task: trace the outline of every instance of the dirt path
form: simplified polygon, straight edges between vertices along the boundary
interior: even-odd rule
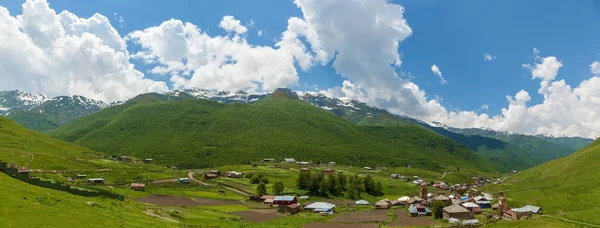
[[[442,179],[448,174],[452,173],[454,171],[446,171],[448,172],[444,172],[443,176],[439,179]]]
[[[188,172],[188,178],[195,182],[196,182],[204,186],[214,186],[214,185],[203,182],[194,178],[194,173],[192,172]]]
[[[144,211],[144,213],[152,217],[154,217],[169,221],[177,223],[181,223],[179,221],[166,217],[162,217],[162,216],[154,214],[151,210],[146,210],[148,211]]]
[[[224,188],[244,196],[249,196],[250,194],[246,192],[241,190],[227,185],[222,183],[223,186],[224,184]],[[192,172],[188,172],[188,178],[189,178],[193,181],[198,183],[204,186],[216,186],[213,184],[209,184],[201,181],[194,178],[194,173]]]

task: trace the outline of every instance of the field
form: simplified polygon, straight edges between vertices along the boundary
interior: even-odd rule
[[[509,199],[509,204],[517,206],[528,204],[539,206],[543,208],[545,214],[564,221],[568,221],[574,224],[582,223],[588,226],[600,226],[600,219],[597,215],[600,211],[596,206],[600,203],[600,199],[596,196],[600,195],[600,191],[597,187],[600,182],[597,175],[600,168],[600,163],[596,162],[600,159],[600,142],[596,141],[590,145],[568,157],[552,161],[539,166],[508,177],[503,184],[490,186],[484,189],[494,192],[503,190]]]

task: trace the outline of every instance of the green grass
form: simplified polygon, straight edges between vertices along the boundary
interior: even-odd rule
[[[537,205],[542,207],[547,215],[558,216],[557,213],[562,212],[565,214],[560,218],[575,220],[600,225],[600,217],[596,216],[600,210],[596,208],[600,203],[600,189],[597,187],[600,183],[598,176],[598,172],[600,172],[600,141],[597,140],[581,150],[565,158],[554,160],[537,167],[532,168],[510,177],[503,184],[487,187],[493,191],[504,190],[508,197],[518,205],[527,204]]]
[[[163,227],[177,227],[172,223],[166,222],[162,220],[151,218],[142,212],[145,210],[143,205],[133,202],[128,201],[124,202],[114,200],[99,198],[89,198],[73,195],[59,191],[39,187],[28,184],[12,178],[0,172],[0,192],[2,192],[2,202],[0,205],[0,227],[63,227],[68,224],[86,224],[86,227],[154,227],[158,226]],[[88,201],[94,201],[97,205],[93,207],[87,204]]]

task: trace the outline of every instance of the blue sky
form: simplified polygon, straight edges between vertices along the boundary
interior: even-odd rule
[[[560,0],[505,1],[396,0],[388,2],[405,7],[404,16],[413,33],[401,42],[398,51],[403,64],[394,71],[402,75],[411,75],[410,80],[426,93],[427,100],[439,97],[438,101],[449,111],[468,110],[493,116],[501,114],[501,109],[508,106],[506,95],[514,96],[521,90],[526,90],[531,97],[530,106],[544,102],[543,96],[537,92],[540,87],[540,80],[532,80],[531,72],[523,68],[523,64],[535,63],[534,47],[539,50],[539,57],[556,56],[562,65],[555,80],[564,79],[569,86],[576,87],[583,81],[591,78],[590,63],[600,60],[600,48],[598,44],[600,13],[600,2],[591,0],[572,1]],[[282,33],[287,29],[289,17],[303,18],[303,11],[290,0],[276,1],[266,0],[248,1],[238,0],[216,1],[171,1],[143,0],[119,1],[115,0],[97,1],[85,0],[81,1],[49,0],[50,6],[58,13],[65,9],[81,18],[87,18],[97,13],[105,15],[121,36],[158,25],[172,18],[192,23],[211,36],[227,35],[218,25],[224,15],[232,15],[248,28],[247,42],[253,45],[265,45],[272,46],[281,39]],[[346,77],[335,73],[331,59],[327,65],[318,64],[305,71],[298,69],[299,83],[290,87],[300,90],[324,90],[341,86]],[[149,78],[166,82],[172,86],[168,76],[152,74],[148,72],[152,67],[137,59],[131,59],[132,63]],[[6,7],[13,17],[21,13],[21,1],[0,0],[0,6]],[[439,67],[447,83],[443,85],[430,69],[433,64]],[[131,54],[141,50],[139,46],[128,43],[127,48]],[[483,60],[484,52],[496,57],[490,61]],[[488,104],[489,110],[481,110],[482,104]],[[257,34],[258,30],[263,32],[262,37]],[[125,23],[118,23],[121,16]]]

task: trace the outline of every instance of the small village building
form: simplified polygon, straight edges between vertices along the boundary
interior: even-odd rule
[[[330,203],[324,202],[315,202],[304,207],[305,210],[309,210],[315,212],[334,212],[336,208],[336,205]]]
[[[543,214],[543,209],[540,207],[529,205],[527,205],[521,208],[528,210],[529,210],[534,214]]]
[[[217,176],[221,176],[221,172],[218,170],[212,170],[211,169],[210,174],[213,174]]]
[[[273,204],[275,196],[271,195],[264,195],[259,198],[261,202],[262,201],[265,204]]]
[[[411,198],[406,202],[409,204],[418,204],[424,199],[419,198],[421,197],[415,196]]]
[[[296,163],[296,160],[293,158],[284,158],[283,162],[286,163]]]
[[[408,211],[411,217],[418,217],[431,216],[431,211],[428,207],[421,205],[411,205],[408,209]]]
[[[190,183],[190,179],[188,178],[180,178],[179,177],[178,182],[182,184],[186,184]]]
[[[409,199],[410,201],[410,197],[406,196],[405,196],[398,198],[398,201],[406,203]]]
[[[204,174],[204,179],[214,179],[218,177],[216,174],[210,173]]]
[[[443,208],[443,218],[447,220],[450,218],[463,219],[468,219],[472,217],[470,211],[461,205],[455,204],[451,205]]]
[[[276,205],[280,205],[278,206],[284,205],[298,204],[298,200],[296,196],[275,196],[273,204]]]
[[[232,171],[228,173],[227,176],[227,177],[232,178],[243,178],[243,173],[241,173],[234,171]]]
[[[145,191],[145,184],[141,183],[133,183],[130,185],[130,189],[136,191]]]
[[[83,179],[87,178],[87,175],[83,174],[77,174],[76,177],[78,179]]]
[[[433,200],[436,201],[440,201],[449,202],[451,200],[448,196],[442,195],[438,195],[434,197]]]
[[[153,163],[153,159],[147,158],[143,160],[143,163]]]
[[[397,174],[392,174],[391,173],[390,178],[394,179],[398,179],[399,177],[399,175]]]
[[[326,174],[333,174],[334,172],[334,170],[330,168],[323,170],[323,173]]]
[[[373,170],[373,168],[369,167],[363,167],[364,170]]]
[[[126,162],[132,161],[131,160],[131,158],[127,156],[120,156],[120,160]]]
[[[370,203],[368,201],[364,200],[359,200],[354,203],[357,205],[370,205]]]
[[[398,200],[393,200],[390,202],[390,206],[401,206],[402,204],[403,203]]]
[[[302,168],[301,167],[300,172],[308,172],[311,171],[307,168]]]
[[[297,204],[292,204],[279,207],[278,211],[281,213],[288,213],[292,215],[296,214],[300,212],[302,208],[300,205],[300,204],[295,203]]]
[[[270,158],[266,158],[261,161],[263,162],[275,162],[276,160],[277,159]]]
[[[527,218],[531,218],[532,216],[532,211],[527,208],[513,208],[512,210],[511,208],[512,214],[512,220],[519,220],[524,217]]]
[[[89,178],[88,181],[89,183],[96,184],[103,184],[105,180],[103,179],[105,178]]]
[[[472,216],[477,214],[481,214],[482,212],[482,211],[479,205],[476,204],[471,202],[466,202],[468,203],[463,203],[462,206],[466,208],[470,211]]]
[[[491,202],[488,200],[475,200],[475,203],[481,207],[482,208],[491,208]]]
[[[388,209],[390,206],[390,202],[387,200],[382,200],[378,201],[375,205],[376,209]]]
[[[328,162],[328,166],[335,166],[336,164],[336,162]]]

